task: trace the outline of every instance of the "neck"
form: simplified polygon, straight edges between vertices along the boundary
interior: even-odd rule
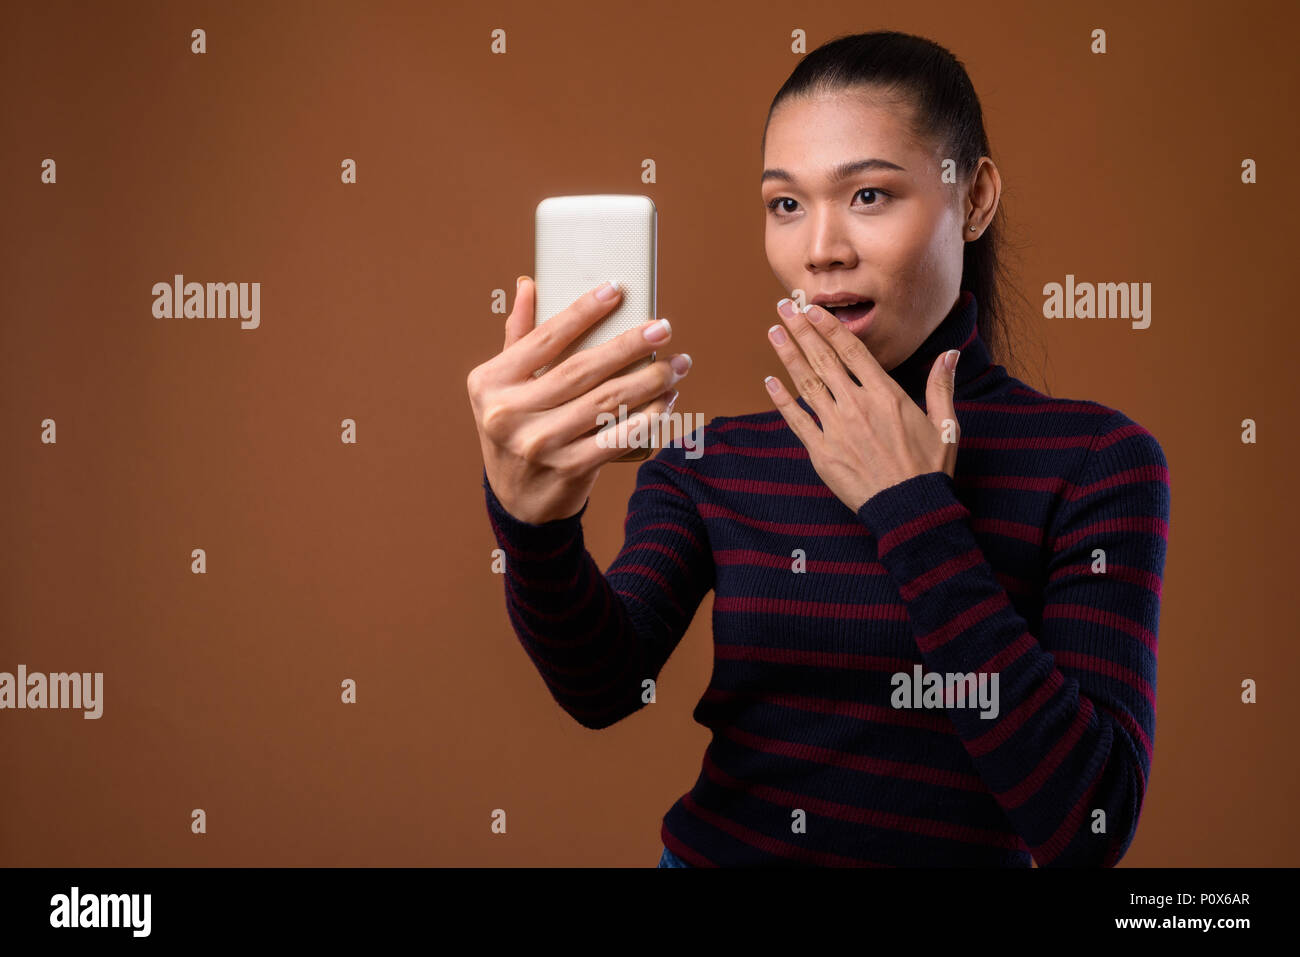
[[[954,347],[961,351],[956,371],[956,395],[961,397],[965,385],[986,372],[991,364],[991,356],[979,333],[977,322],[978,305],[972,292],[963,289],[950,312],[913,353],[887,373],[918,405],[924,406],[927,385],[932,368],[939,355]]]

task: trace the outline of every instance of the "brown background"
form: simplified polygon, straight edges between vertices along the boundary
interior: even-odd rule
[[[481,462],[463,378],[502,344],[490,296],[532,269],[532,207],[547,194],[646,192],[660,208],[660,309],[695,362],[676,410],[710,417],[771,409],[762,377],[783,372],[764,336],[782,291],[764,259],[758,142],[769,101],[797,62],[789,31],[806,29],[809,50],[841,34],[891,27],[934,38],[964,60],[982,100],[1019,258],[1016,289],[1028,299],[1013,373],[1056,396],[1092,399],[1121,409],[1158,436],[1170,463],[1173,507],[1163,599],[1156,755],[1138,835],[1122,865],[1294,865],[1300,862],[1295,815],[1296,644],[1295,361],[1295,5],[927,3],[887,17],[856,3],[748,3],[738,4],[487,3],[28,4],[9,7],[0,40],[0,187],[3,206],[0,525],[0,671],[104,671],[104,717],[88,722],[76,711],[0,711],[0,863],[19,865],[654,865],[662,814],[694,782],[709,735],[689,718],[711,670],[711,594],[661,677],[658,703],[600,734],[580,728],[555,705],[508,625],[480,485]],[[190,281],[262,282],[261,328],[243,331],[236,320],[154,319],[151,286],[180,272]],[[1152,325],[1041,318],[1043,283],[1079,280],[1152,282]],[[588,545],[603,569],[617,552],[634,466],[604,471],[585,520]],[[1258,705],[1239,703],[1242,678],[1260,681]],[[1242,158],[1258,160],[1259,184],[1240,184]],[[358,680],[358,705],[338,702],[343,678]],[[357,419],[359,444],[340,444],[342,418]],[[1240,443],[1242,418],[1258,420],[1259,444]],[[1092,28],[1107,29],[1109,53],[1089,53]],[[357,159],[358,185],[339,183],[343,158]],[[190,574],[193,547],[207,549],[208,574]],[[43,418],[57,420],[58,445],[39,442]],[[207,29],[208,53],[190,53],[192,28]],[[507,54],[488,52],[493,28],[507,30]],[[639,182],[642,158],[657,160],[658,183]],[[508,834],[489,832],[492,809],[507,810]],[[44,158],[57,160],[58,185],[39,182]],[[194,807],[208,812],[208,834],[190,833]]]

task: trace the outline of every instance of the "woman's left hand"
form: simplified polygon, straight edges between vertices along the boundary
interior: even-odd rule
[[[800,392],[816,414],[822,428],[798,404],[776,377],[767,378],[768,390],[783,417],[808,450],[814,469],[836,496],[854,512],[879,491],[915,476],[940,470],[953,477],[959,432],[953,401],[956,361],[950,372],[940,354],[931,369],[926,391],[927,415],[882,368],[862,341],[844,329],[835,315],[815,304],[801,314],[793,302],[786,301],[785,329],[778,325],[769,330],[769,338]],[[846,372],[845,365],[861,384],[855,384]]]

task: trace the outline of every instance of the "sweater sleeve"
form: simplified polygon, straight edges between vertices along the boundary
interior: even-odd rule
[[[1042,619],[1034,634],[1012,604],[973,536],[969,512],[955,496],[952,478],[940,471],[912,477],[877,493],[857,513],[877,538],[879,558],[900,588],[927,672],[950,674],[986,673],[998,677],[996,715],[986,719],[979,708],[944,706],[978,772],[1041,866],[1114,866],[1135,836],[1151,764],[1154,734],[1158,618],[1170,512],[1169,475],[1164,453],[1154,436],[1120,412],[1113,412],[1095,435],[1076,482],[1066,486],[1045,535],[1046,561]]]
[[[713,587],[714,565],[703,522],[681,484],[684,454],[681,447],[667,446],[639,467],[624,524],[624,545],[603,575],[585,547],[581,522],[589,502],[574,516],[539,524],[524,523],[507,512],[493,492],[484,470],[483,485],[493,533],[506,558],[504,581],[506,608],[510,623],[556,702],[581,725],[594,729],[606,728],[644,706],[645,680],[655,679],[686,631],[704,595]]]

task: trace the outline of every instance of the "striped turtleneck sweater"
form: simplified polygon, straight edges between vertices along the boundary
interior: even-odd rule
[[[911,356],[888,373],[923,410],[927,377],[938,353],[959,347],[954,404],[960,428],[954,479],[940,470],[915,476],[878,492],[855,513],[830,492],[778,410],[711,419],[687,441],[667,445],[638,467],[620,551],[603,574],[583,544],[582,514],[534,525],[509,515],[482,478],[493,533],[506,556],[505,601],[510,623],[556,702],[583,727],[603,729],[644,707],[651,686],[711,589],[714,669],[692,716],[712,732],[698,777],[662,819],[662,843],[689,866],[1113,866],[1134,838],[1149,776],[1154,740],[1158,617],[1171,505],[1166,459],[1153,435],[1122,413],[1095,402],[1054,399],[1028,387],[994,362],[978,331],[974,294],[964,290],[950,313]]]

